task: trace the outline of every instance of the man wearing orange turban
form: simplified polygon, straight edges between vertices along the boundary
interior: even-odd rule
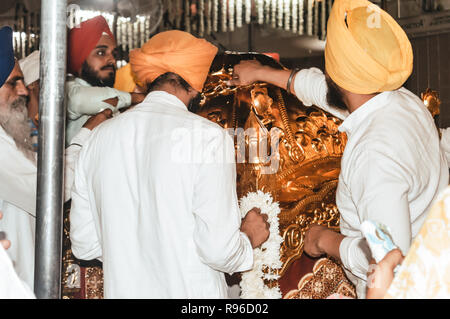
[[[218,49],[208,42],[181,31],[169,31],[155,35],[142,48],[130,52],[130,66],[138,80],[147,86],[150,92],[142,103],[97,129],[81,152],[72,195],[71,232],[72,251],[77,258],[89,260],[97,258],[103,259],[105,298],[227,298],[228,292],[224,274],[249,270],[253,263],[253,248],[261,245],[269,236],[268,226],[263,217],[257,210],[252,210],[241,224],[235,181],[234,144],[230,136],[219,126],[191,112],[202,89],[212,62]]]
[[[143,100],[144,96],[140,94],[124,92],[113,88],[116,70],[116,59],[117,49],[115,40],[104,17],[98,16],[83,22],[70,30],[68,37],[68,72],[74,76],[68,80],[66,89],[67,99],[67,122],[66,141],[68,145],[90,117],[106,109],[111,109],[114,113],[123,108],[139,103]]]
[[[275,70],[253,61],[245,61],[234,67],[234,77],[228,85],[245,85],[258,81],[265,81],[281,87],[294,94],[307,106],[316,105],[345,120],[339,130],[347,134],[348,141],[341,163],[341,172],[336,197],[337,205],[341,215],[340,235],[320,226],[312,226],[305,236],[305,252],[311,256],[330,255],[341,260],[348,276],[356,286],[358,298],[365,298],[367,275],[371,253],[359,227],[364,220],[374,220],[390,228],[394,243],[406,254],[413,239],[417,235],[431,204],[437,195],[448,183],[448,169],[433,119],[420,99],[402,86],[412,72],[413,56],[411,45],[406,34],[391,16],[367,0],[335,0],[328,22],[325,52],[326,76],[317,68],[298,70]]]

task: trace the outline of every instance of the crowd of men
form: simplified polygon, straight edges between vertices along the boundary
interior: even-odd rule
[[[268,218],[255,207],[242,220],[237,198],[233,140],[217,125],[195,114],[206,78],[218,50],[213,44],[181,31],[167,31],[154,35],[142,48],[131,51],[129,64],[116,72],[117,43],[104,18],[99,15],[70,30],[68,36],[68,76],[66,84],[67,122],[65,168],[65,201],[72,201],[70,214],[72,251],[77,258],[87,260],[99,259],[104,264],[104,298],[225,298],[229,297],[224,274],[247,271],[253,268],[253,249],[262,245],[269,236]],[[421,100],[402,86],[412,72],[413,54],[410,42],[401,27],[384,11],[376,9],[380,23],[374,27],[369,21],[374,11],[373,4],[365,0],[335,0],[329,19],[325,52],[325,73],[317,68],[299,70],[276,70],[253,61],[244,61],[235,67],[230,86],[243,85],[264,81],[280,87],[297,96],[305,106],[316,105],[344,120],[340,130],[348,135],[348,141],[342,160],[336,201],[341,215],[340,234],[320,226],[312,226],[305,236],[305,253],[313,257],[328,255],[341,261],[360,298],[366,298],[369,265],[372,257],[360,227],[364,220],[374,220],[389,227],[394,241],[403,256],[407,255],[413,241],[420,231],[434,202],[449,183],[448,166],[433,119]],[[22,281],[32,289],[34,270],[37,131],[39,127],[39,53],[34,53],[22,61],[14,59],[11,28],[5,27],[0,30],[0,207],[3,213],[0,230],[7,234],[8,243],[3,242],[18,277],[11,285]],[[184,154],[200,154],[197,161],[184,160]],[[182,141],[173,139],[180,134],[191,137]],[[5,256],[0,245],[0,266]],[[369,296],[384,296],[374,292],[369,289]]]

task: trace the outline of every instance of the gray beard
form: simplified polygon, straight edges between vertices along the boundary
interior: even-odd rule
[[[27,108],[27,102],[26,98],[21,96],[9,105],[0,106],[0,124],[7,134],[14,140],[17,147],[26,157],[34,163],[36,162],[36,156],[32,146],[31,135],[32,130],[29,124]]]

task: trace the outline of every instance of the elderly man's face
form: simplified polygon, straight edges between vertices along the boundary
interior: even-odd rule
[[[116,68],[116,64],[117,48],[112,38],[107,35],[102,35],[95,49],[90,54],[82,66],[80,77],[93,86],[109,87],[113,87],[115,78]]]
[[[20,97],[28,98],[28,91],[25,86],[22,72],[19,66],[18,62],[16,62],[14,67],[11,73],[6,81],[0,89],[0,108],[3,108],[11,104],[16,101]]]
[[[28,122],[29,121],[27,107],[28,91],[23,82],[23,75],[17,62],[16,63],[13,70],[4,84],[0,89],[0,125],[9,136],[13,138],[19,150],[22,151],[25,156],[31,160],[34,160],[33,148],[31,138],[31,128]]]

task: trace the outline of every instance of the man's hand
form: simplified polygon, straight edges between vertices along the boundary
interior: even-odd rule
[[[9,248],[11,244],[9,240],[4,239],[0,239],[0,243],[3,247],[5,250]],[[2,216],[2,212],[0,212],[0,219],[2,219],[3,215]]]
[[[261,73],[267,68],[259,62],[255,60],[243,60],[238,64],[234,66],[233,76],[231,80],[227,82],[227,85],[232,86],[244,86],[249,85],[262,80],[260,77]]]
[[[339,248],[341,242],[344,236],[331,230],[326,227],[317,225],[312,225],[305,235],[304,246],[304,252],[308,255],[314,258],[327,254],[335,258],[340,259]]]
[[[284,69],[278,69],[263,65],[259,62],[255,60],[245,60],[234,66],[233,76],[231,80],[227,82],[227,86],[244,86],[252,84],[259,81],[269,83],[284,89],[287,89],[287,83],[291,75],[292,70]],[[290,85],[293,87],[293,84]]]
[[[394,278],[394,271],[395,267],[403,262],[404,258],[400,250],[399,249],[395,249],[391,251],[377,264],[372,259],[369,269],[367,277],[367,292],[366,299],[380,299],[384,297],[392,282]]]
[[[249,211],[243,220],[241,226],[241,231],[245,233],[249,238],[253,248],[256,248],[260,246],[268,239],[270,234],[269,227],[270,226],[267,222],[268,216],[265,214],[261,214],[260,208],[254,208]]]
[[[112,116],[112,110],[108,109],[106,109],[101,112],[95,115],[91,116],[83,126],[84,127],[90,129],[88,130],[92,130],[100,124],[108,119],[110,119]]]

